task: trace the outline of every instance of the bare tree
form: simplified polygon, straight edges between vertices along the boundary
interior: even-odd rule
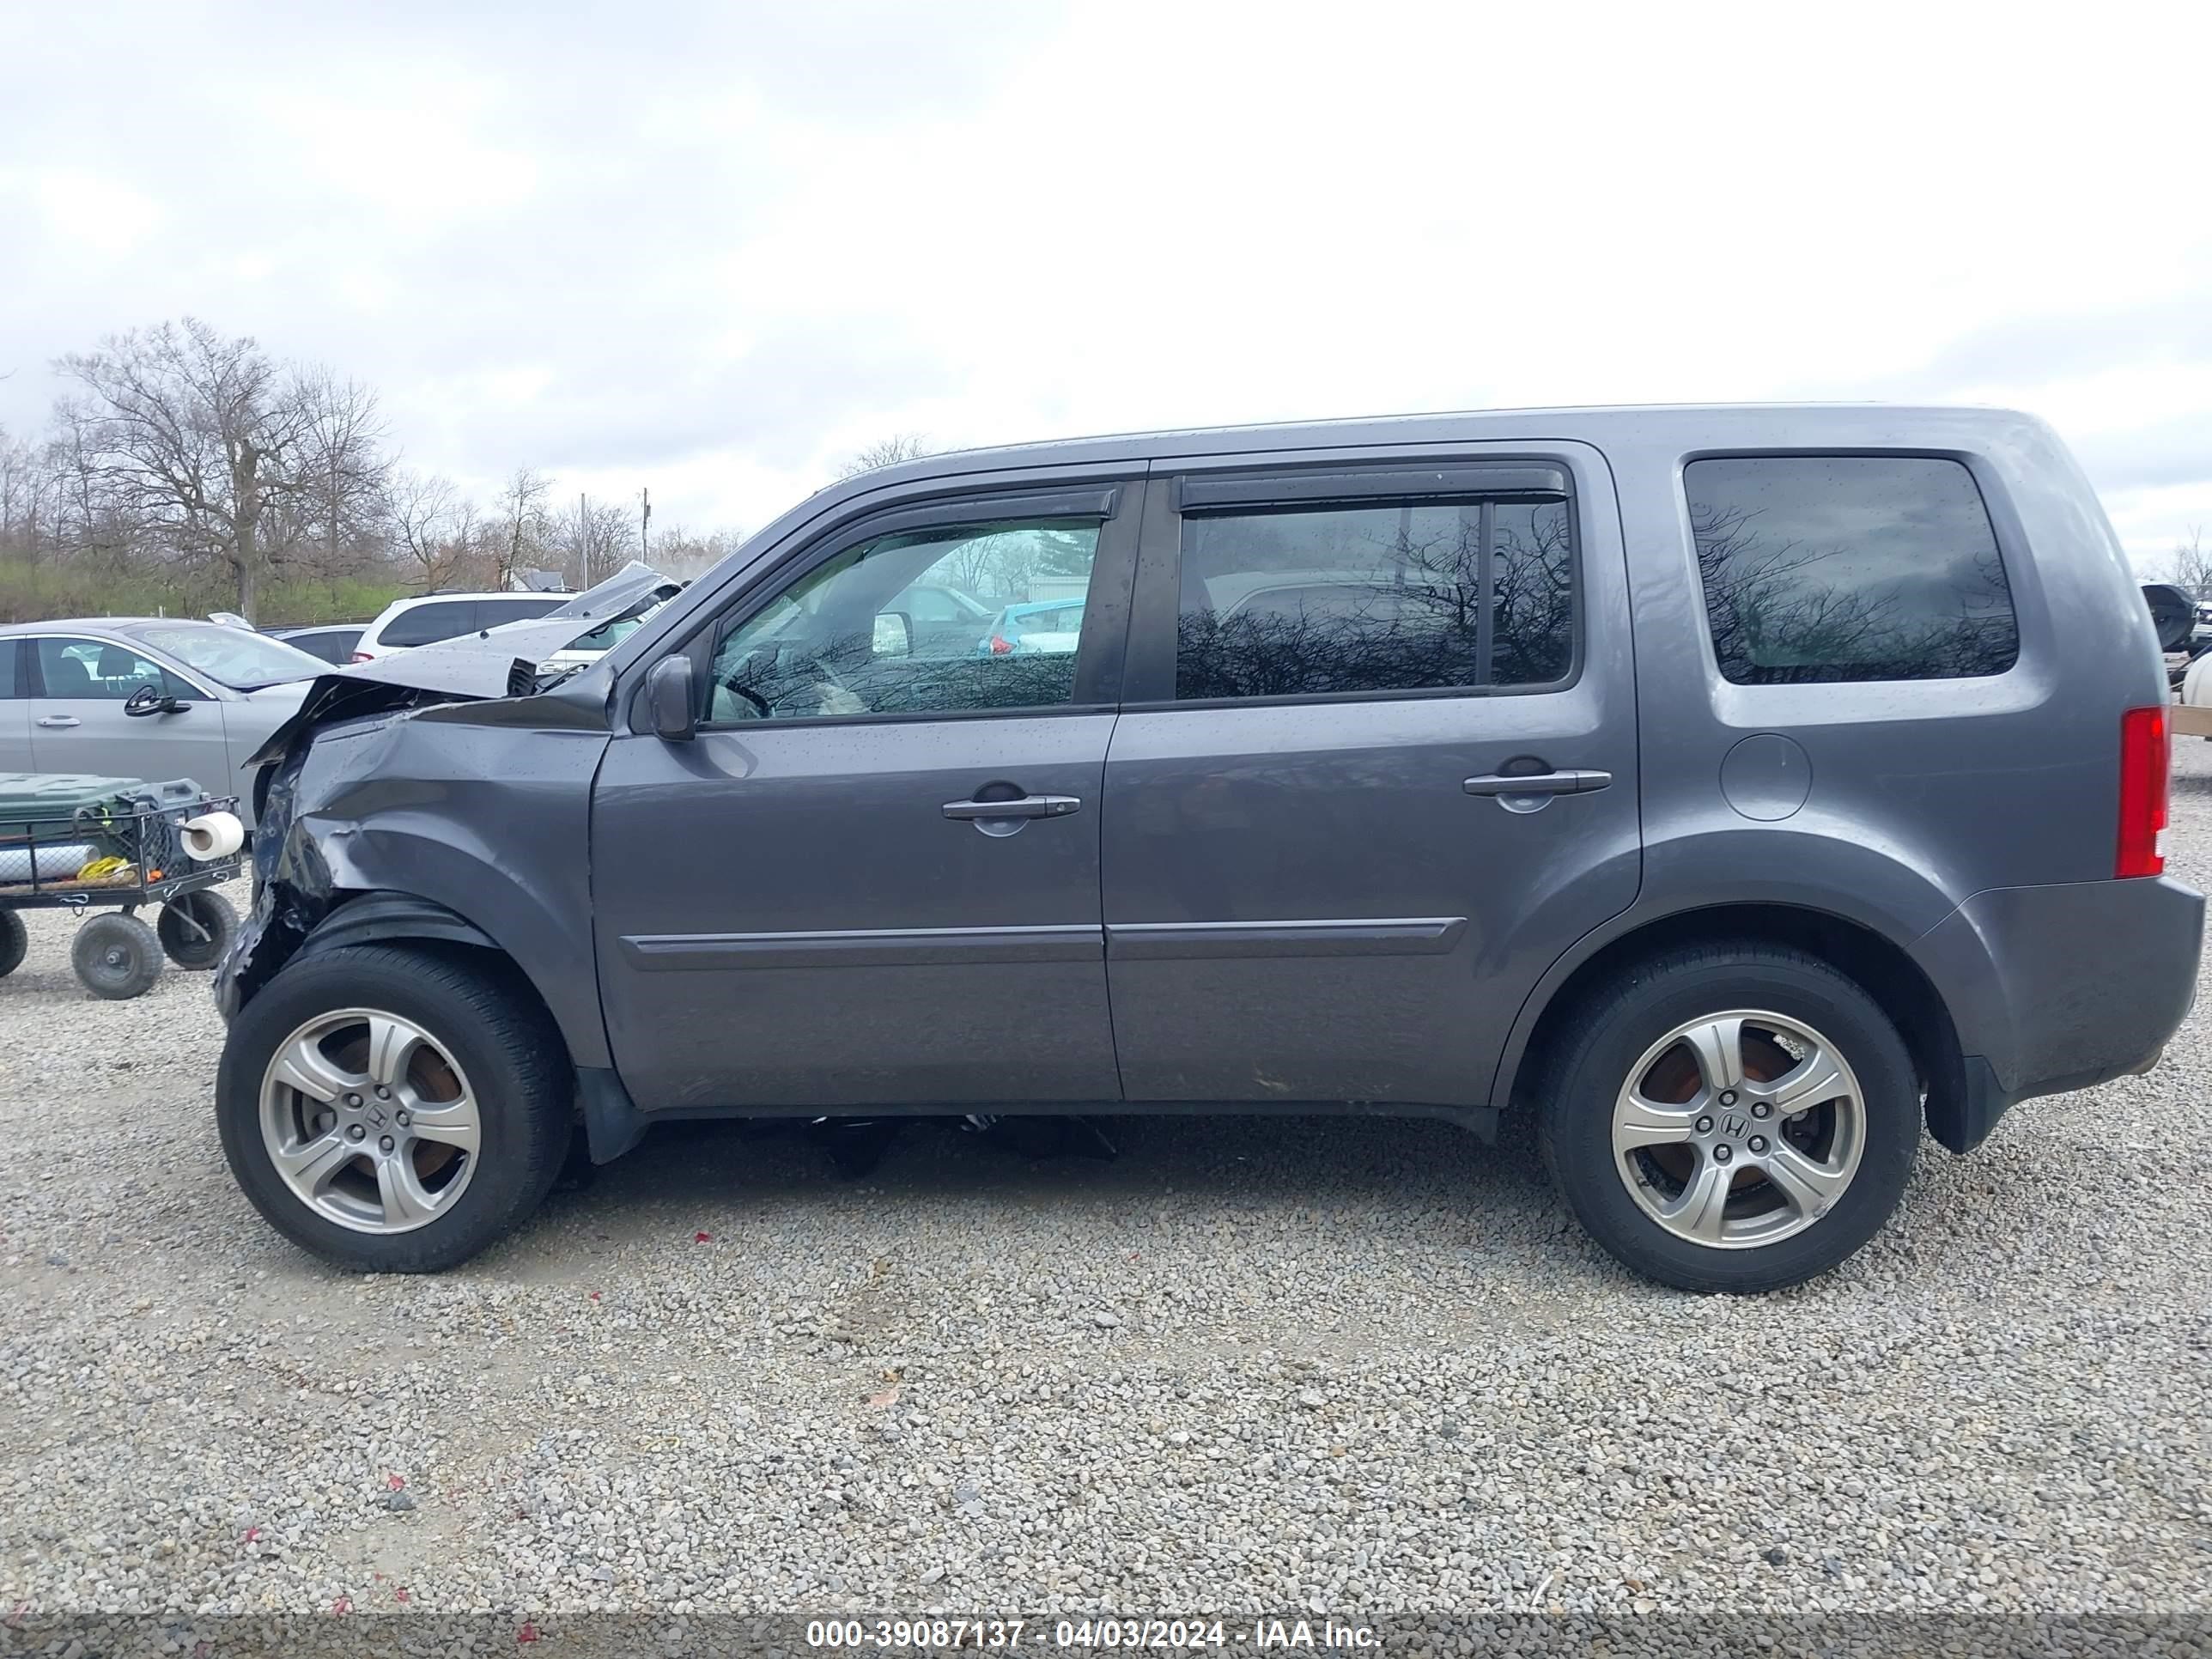
[[[384,513],[396,550],[420,568],[422,588],[428,592],[449,585],[467,544],[454,535],[458,509],[455,488],[446,477],[408,470],[395,473],[385,490]]]
[[[744,540],[746,532],[736,529],[716,530],[700,536],[678,525],[653,533],[647,561],[662,574],[682,581],[700,577],[738,548]]]
[[[2162,565],[2162,579],[2182,587],[2198,601],[2212,599],[2212,549],[2203,545],[2202,527],[2192,526],[2187,540],[2177,544]]]
[[[14,437],[0,428],[0,555],[36,564],[42,551],[43,532],[51,532],[48,502],[54,489],[54,476],[47,447]]]
[[[58,359],[56,370],[83,389],[83,398],[63,410],[64,428],[90,462],[90,476],[113,490],[124,507],[162,527],[185,554],[219,560],[233,575],[239,611],[252,619],[268,561],[264,537],[273,507],[303,488],[297,469],[313,422],[312,405],[289,375],[248,337],[225,338],[209,325],[188,316],[182,323],[111,336],[97,351]]]
[[[339,380],[325,368],[301,372],[294,389],[302,428],[298,496],[328,568],[336,571],[355,562],[355,550],[374,539],[392,463],[383,447],[386,430],[374,392],[356,382]]]
[[[923,434],[902,432],[869,444],[847,459],[840,466],[838,476],[842,480],[874,470],[927,456],[935,452],[933,447]]]
[[[517,572],[526,568],[541,568],[545,562],[545,547],[551,524],[547,501],[550,482],[532,467],[517,467],[505,483],[497,503],[499,537],[494,577],[495,586],[503,589],[512,586]]]
[[[553,534],[554,544],[565,550],[563,574],[579,592],[616,571],[635,550],[635,536],[629,508],[620,502],[603,501],[594,503],[580,494],[574,507],[561,514]]]

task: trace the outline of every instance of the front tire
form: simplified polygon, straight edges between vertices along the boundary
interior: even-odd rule
[[[1917,1148],[1922,1117],[1915,1067],[1899,1033],[1864,989],[1822,960],[1800,950],[1748,943],[1679,949],[1637,963],[1583,1004],[1544,1078],[1539,1142],[1559,1191],[1591,1236],[1626,1266],[1668,1285],[1700,1292],[1755,1293],[1796,1285],[1826,1271],[1860,1249],[1899,1204]]]
[[[550,1189],[569,1139],[574,1079],[559,1033],[537,1003],[506,974],[441,954],[371,945],[308,955],[286,965],[234,1018],[218,1070],[216,1110],[222,1146],[235,1179],[264,1218],[295,1243],[342,1267],[363,1273],[441,1272],[468,1260],[526,1220]]]

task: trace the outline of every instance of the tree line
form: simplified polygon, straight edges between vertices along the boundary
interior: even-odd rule
[[[262,624],[365,618],[398,595],[438,588],[507,588],[532,571],[555,571],[574,589],[588,586],[641,553],[672,576],[696,576],[738,544],[739,532],[648,528],[639,501],[556,501],[544,472],[518,465],[490,501],[474,499],[448,478],[404,465],[372,388],[318,365],[277,360],[249,337],[229,337],[195,317],[119,333],[52,365],[66,386],[43,434],[17,436],[0,428],[0,622],[72,615],[235,611]]]

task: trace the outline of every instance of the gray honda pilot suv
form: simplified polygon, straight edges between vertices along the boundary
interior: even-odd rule
[[[2148,1069],[2191,1002],[2203,899],[2162,872],[2168,690],[2139,587],[2083,474],[2038,420],[1983,409],[1732,408],[1539,410],[1161,434],[938,456],[836,483],[780,519],[580,672],[536,672],[554,646],[526,624],[324,677],[264,754],[254,913],[218,977],[229,1029],[216,1104],[227,1158],[252,1202],[287,1237],[350,1269],[426,1272],[465,1261],[532,1212],[577,1129],[602,1163],[674,1118],[1067,1112],[1406,1113],[1493,1133],[1501,1113],[1528,1113],[1566,1205],[1632,1268],[1693,1291],[1760,1291],[1806,1279],[1854,1253],[1898,1205],[1922,1134],[1965,1154],[2018,1102]]]

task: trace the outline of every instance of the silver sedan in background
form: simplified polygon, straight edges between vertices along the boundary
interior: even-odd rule
[[[250,830],[254,819],[245,762],[300,705],[313,678],[331,665],[280,641],[234,626],[183,619],[103,618],[41,622],[0,627],[0,771],[91,775],[156,781],[188,777],[210,793],[238,795],[240,816]]]

